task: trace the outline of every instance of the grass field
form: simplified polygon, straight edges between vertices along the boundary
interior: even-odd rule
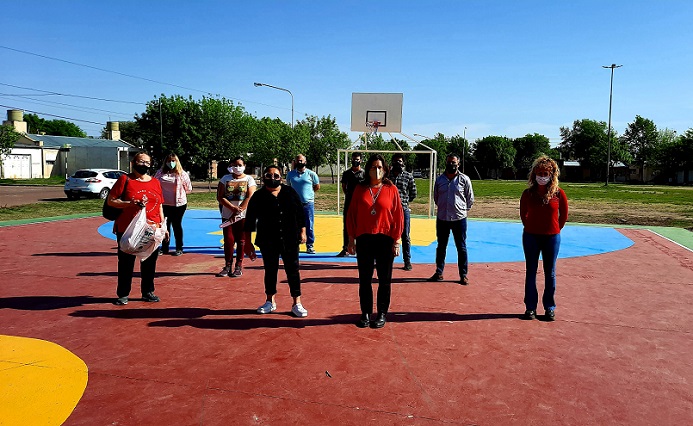
[[[570,222],[670,226],[684,228],[693,228],[693,187],[611,184],[607,188],[601,183],[562,183],[561,187],[565,190],[570,202]],[[523,181],[486,180],[473,182],[476,201],[470,216],[479,218],[518,219],[519,198],[527,183]],[[73,214],[100,213],[103,201],[96,199],[81,199],[77,201],[66,201],[44,202],[22,206],[0,208],[0,221],[61,216]],[[316,196],[316,211],[335,212],[337,207],[337,184],[323,184]],[[427,180],[417,179],[418,198],[411,205],[413,214],[426,215],[428,211],[428,202],[429,190]],[[218,208],[214,192],[197,192],[189,195],[189,208]]]

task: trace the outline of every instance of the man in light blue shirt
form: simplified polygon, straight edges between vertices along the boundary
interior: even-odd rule
[[[447,248],[450,232],[452,232],[458,255],[458,267],[460,279],[459,283],[463,285],[470,284],[467,277],[468,265],[468,260],[466,244],[467,220],[467,212],[471,209],[474,202],[474,196],[471,181],[468,176],[459,171],[459,157],[454,154],[449,154],[446,159],[446,170],[435,181],[433,198],[437,207],[436,230],[437,241],[436,258],[436,271],[428,281],[443,281],[443,275]]]
[[[315,191],[318,191],[320,187],[318,175],[314,172],[306,167],[306,158],[302,153],[295,157],[294,168],[287,175],[286,181],[288,185],[295,189],[299,196],[303,205],[304,214],[306,222],[306,229],[307,237],[306,244],[307,248],[306,252],[309,254],[315,254],[314,245],[315,238],[314,231],[314,209]]]

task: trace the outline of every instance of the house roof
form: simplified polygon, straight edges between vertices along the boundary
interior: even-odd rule
[[[119,140],[99,139],[75,137],[57,136],[30,134],[26,134],[26,137],[34,141],[38,141],[43,142],[43,147],[48,148],[59,148],[67,144],[71,145],[73,147],[113,147],[132,148],[133,146],[125,141]]]

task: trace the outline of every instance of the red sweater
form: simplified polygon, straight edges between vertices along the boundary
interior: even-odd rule
[[[352,239],[364,234],[383,234],[389,236],[396,241],[400,239],[403,231],[404,216],[398,189],[394,184],[384,184],[374,206],[371,194],[368,186],[358,184],[354,191],[347,212],[347,233]],[[370,214],[375,207],[376,215]],[[373,189],[373,196],[377,193],[377,189]]]
[[[564,226],[568,218],[568,200],[563,190],[559,188],[557,193],[551,199],[548,204],[544,204],[542,195],[528,188],[523,192],[520,202],[520,216],[524,227],[524,231],[531,234],[553,235],[558,234]]]

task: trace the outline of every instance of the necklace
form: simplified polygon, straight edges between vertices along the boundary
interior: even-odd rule
[[[383,185],[381,185],[378,190],[376,194],[374,195],[371,187],[369,187],[369,191],[373,202],[370,214],[374,216],[376,215],[376,211],[375,206],[377,200],[380,194],[383,187]]]

